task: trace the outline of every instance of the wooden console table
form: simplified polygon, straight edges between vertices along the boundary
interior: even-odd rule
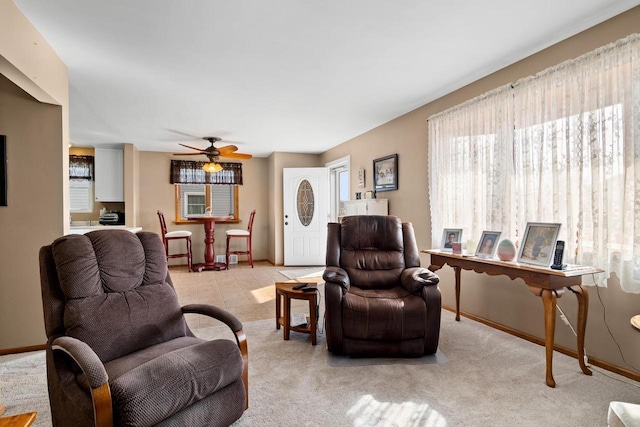
[[[485,273],[491,275],[505,275],[513,279],[519,278],[524,280],[529,289],[534,295],[542,298],[545,316],[546,384],[550,387],[556,387],[552,372],[552,365],[556,317],[556,301],[568,290],[576,295],[578,303],[577,344],[578,362],[583,373],[587,375],[593,375],[584,362],[584,343],[589,300],[587,290],[583,288],[581,284],[583,275],[599,273],[604,270],[591,267],[581,266],[571,266],[566,270],[557,270],[512,262],[505,262],[494,259],[486,259],[436,250],[421,251],[430,254],[431,258],[430,270],[435,271],[447,264],[454,269],[455,277],[456,321],[460,321],[460,310],[461,270],[472,270],[478,273]]]

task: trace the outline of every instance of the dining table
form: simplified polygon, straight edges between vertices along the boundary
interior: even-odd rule
[[[193,216],[189,218],[204,224],[205,238],[204,242],[205,246],[204,258],[205,262],[194,266],[193,268],[199,272],[206,270],[213,270],[218,271],[227,269],[227,264],[223,262],[215,262],[215,251],[214,246],[215,238],[214,234],[216,221],[218,222],[231,220],[233,218],[229,216],[220,216],[206,215],[207,214],[199,216]]]

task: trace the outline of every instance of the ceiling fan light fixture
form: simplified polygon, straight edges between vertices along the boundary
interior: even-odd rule
[[[205,164],[204,164],[202,169],[210,173],[216,173],[222,170],[224,168],[219,164],[214,162],[210,162]]]

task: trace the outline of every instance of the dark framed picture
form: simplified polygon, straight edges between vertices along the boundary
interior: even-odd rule
[[[378,192],[381,191],[389,191],[398,189],[398,157],[397,153],[392,155],[376,159],[373,162],[373,171],[374,191]]]
[[[493,258],[498,245],[498,241],[501,234],[501,232],[497,231],[483,231],[482,235],[479,242],[476,250],[475,255],[482,258]]]
[[[7,167],[6,144],[6,135],[0,135],[0,206],[8,206],[7,187]]]
[[[517,261],[523,263],[534,264],[546,267],[550,266],[553,257],[553,253],[556,241],[561,225],[560,223],[527,223],[523,239],[519,251]]]
[[[462,233],[462,229],[454,229],[444,228],[443,233],[441,247],[442,251],[453,251],[453,243],[461,243]]]

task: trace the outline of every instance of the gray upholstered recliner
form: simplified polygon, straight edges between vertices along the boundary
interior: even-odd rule
[[[132,233],[122,230],[101,230],[82,235],[63,236],[40,250],[40,267],[45,324],[48,340],[46,348],[48,384],[53,423],[60,426],[115,425],[140,426],[163,425],[229,425],[239,418],[247,407],[247,346],[241,323],[232,315],[216,307],[207,305],[189,305],[180,307],[168,272],[165,249],[159,235],[148,232]],[[213,317],[227,324],[235,335],[235,341],[225,339],[209,341],[196,338],[186,324],[184,313],[199,313]]]
[[[355,356],[418,356],[435,353],[438,347],[441,313],[441,295],[438,287],[439,277],[425,268],[421,268],[418,249],[411,223],[403,223],[396,216],[347,216],[339,223],[328,223],[326,267],[323,277],[325,281],[326,331],[328,350],[334,353]]]

